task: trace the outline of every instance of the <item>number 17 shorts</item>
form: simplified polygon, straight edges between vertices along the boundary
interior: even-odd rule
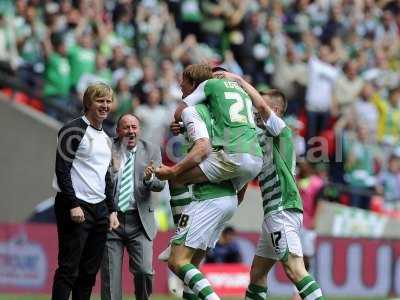
[[[289,253],[295,256],[299,257],[303,256],[301,241],[300,236],[302,225],[302,221],[303,217],[301,212],[286,210],[267,215],[264,219],[262,226],[262,231],[257,245],[256,254],[258,256],[275,260],[287,260]]]

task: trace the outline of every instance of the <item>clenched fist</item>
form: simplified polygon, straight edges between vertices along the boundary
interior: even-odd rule
[[[76,223],[83,223],[85,220],[84,212],[83,212],[82,208],[78,206],[79,207],[72,208],[70,211],[71,220]]]

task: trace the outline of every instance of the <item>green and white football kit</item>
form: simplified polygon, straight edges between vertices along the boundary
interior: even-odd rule
[[[237,199],[236,192],[230,180],[225,180],[217,184],[208,182],[192,185],[192,201],[187,205],[182,208],[181,215],[176,233],[172,240],[172,244],[183,244],[191,248],[204,250],[214,247],[225,224],[233,215],[237,206]],[[187,139],[190,144],[194,144],[198,139],[205,138],[210,139],[209,133],[212,125],[208,108],[203,104],[199,104],[195,106],[185,108],[182,114],[182,120],[186,129]]]
[[[289,263],[289,255],[297,257],[303,256],[300,234],[302,226],[302,203],[299,192],[296,185],[294,173],[295,169],[295,154],[294,150],[291,130],[287,127],[283,120],[271,112],[268,120],[264,122],[265,128],[259,135],[261,147],[263,148],[264,154],[263,170],[259,177],[259,181],[263,198],[264,220],[262,226],[262,230],[256,251],[256,255],[265,259],[280,260],[285,263]],[[324,300],[320,286],[311,275],[307,274],[298,282],[294,283],[302,300]],[[246,291],[245,300],[267,300],[267,288],[251,282]]]
[[[278,260],[285,260],[289,253],[299,257],[303,256],[301,244],[300,234],[302,226],[302,201],[295,180],[295,173],[296,160],[292,137],[292,132],[282,119],[272,112],[265,124],[266,128],[259,133],[260,144],[264,152],[262,172],[259,176],[259,182],[263,200],[264,220],[262,226],[262,232],[257,246],[256,255],[267,258]]]
[[[236,192],[230,180],[217,183],[208,182],[192,185],[192,198],[189,204],[185,202],[181,206],[178,200],[175,201],[175,208],[180,206],[181,214],[175,236],[171,240],[171,244],[180,245],[184,245],[193,249],[200,249],[204,250],[214,247],[226,223],[233,215],[237,206],[237,199]],[[190,300],[198,299],[211,300],[218,300],[220,299],[213,289],[209,282],[200,271],[193,264],[189,263],[181,267],[177,275],[184,283],[183,298]],[[192,145],[197,140],[201,138],[209,138],[209,132],[211,128],[211,120],[209,112],[205,105],[200,104],[193,107],[187,108],[183,111],[182,118],[187,129],[187,139]],[[185,199],[189,194],[182,190],[181,194],[177,193],[174,194],[175,199]],[[173,206],[173,202],[171,198],[171,207]]]
[[[211,115],[212,124],[210,133],[212,144],[214,150],[199,166],[210,182],[219,182],[225,180],[230,179],[237,191],[241,190],[247,183],[258,175],[261,170],[262,164],[262,151],[258,143],[252,111],[252,103],[249,97],[237,83],[232,81],[221,79],[210,79],[201,83],[192,94],[185,97],[184,101],[189,107],[203,102],[207,104]]]

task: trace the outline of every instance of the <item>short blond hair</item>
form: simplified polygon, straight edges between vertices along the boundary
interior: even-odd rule
[[[110,97],[114,102],[114,95],[113,91],[111,87],[104,83],[96,83],[89,86],[88,86],[84,93],[83,98],[83,102],[84,112],[87,112],[93,101],[94,101],[99,98],[108,97]]]
[[[207,64],[192,64],[185,68],[182,75],[185,79],[189,80],[193,85],[197,86],[202,82],[206,80],[211,79],[213,75],[211,66]]]

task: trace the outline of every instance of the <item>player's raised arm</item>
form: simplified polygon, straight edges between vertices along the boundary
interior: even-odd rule
[[[176,121],[180,121],[181,119],[182,112],[185,108],[189,106],[193,106],[206,100],[206,95],[204,89],[207,82],[207,80],[199,84],[194,91],[182,99],[184,100],[179,103],[174,116]]]
[[[269,91],[262,95],[263,99],[270,109],[271,111],[268,119],[264,119],[263,122],[266,129],[271,135],[276,136],[280,135],[283,130],[286,126],[285,122],[282,119],[286,111],[287,107],[287,101],[285,95],[281,91],[274,89],[269,90]]]
[[[205,86],[208,81],[209,80],[206,80],[199,84],[195,90],[189,95],[184,98],[183,101],[184,102],[189,106],[193,106],[206,100]]]
[[[273,112],[271,112],[271,114],[268,120],[264,121],[265,126],[269,133],[273,136],[279,136],[279,135],[286,126],[285,122],[278,116]]]
[[[241,77],[239,75],[232,73],[224,71],[219,71],[215,73],[214,74],[215,77],[220,77],[230,79],[236,81],[244,90],[250,97],[253,104],[256,108],[263,118],[264,120],[268,120],[269,117],[271,113],[271,109],[268,105],[264,100],[261,94],[250,84]]]

